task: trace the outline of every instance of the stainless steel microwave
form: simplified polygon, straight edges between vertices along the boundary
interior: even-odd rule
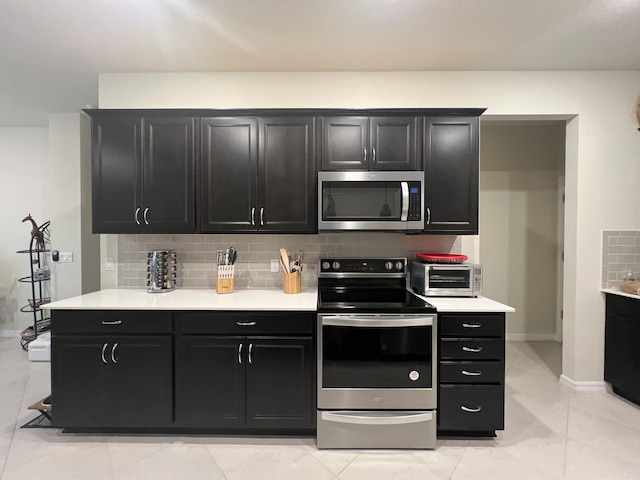
[[[424,172],[416,171],[350,171],[346,172],[318,172],[318,227],[319,231],[336,230],[359,230],[378,231],[382,230],[412,232],[424,230]]]
[[[482,266],[475,264],[428,264],[417,262],[412,262],[410,276],[410,286],[417,293],[427,296],[452,296],[476,297],[482,294],[483,285],[482,272]]]

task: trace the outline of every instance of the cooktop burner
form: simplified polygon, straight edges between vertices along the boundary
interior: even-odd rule
[[[407,258],[346,259],[319,259],[318,292],[318,310],[323,312],[358,313],[436,313],[436,308],[406,289],[407,271]]]

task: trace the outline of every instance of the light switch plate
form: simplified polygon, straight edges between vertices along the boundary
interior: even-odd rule
[[[105,270],[110,271],[114,270],[114,265],[113,258],[111,257],[107,257],[105,260]]]
[[[59,258],[58,262],[61,263],[72,263],[73,261],[73,256],[72,252],[59,252]]]

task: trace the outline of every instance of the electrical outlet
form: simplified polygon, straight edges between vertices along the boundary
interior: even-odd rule
[[[105,260],[105,270],[110,271],[114,270],[114,265],[113,258],[111,257],[107,257]]]
[[[73,256],[72,252],[59,252],[59,263],[72,263],[73,261]]]
[[[270,270],[272,272],[278,272],[279,270],[279,263],[278,259],[271,259]]]

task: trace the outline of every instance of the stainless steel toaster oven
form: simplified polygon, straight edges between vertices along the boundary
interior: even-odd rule
[[[412,262],[410,276],[410,285],[413,291],[422,295],[429,296],[443,296],[476,297],[482,294],[483,286],[483,281],[482,266],[477,264],[443,264]]]

